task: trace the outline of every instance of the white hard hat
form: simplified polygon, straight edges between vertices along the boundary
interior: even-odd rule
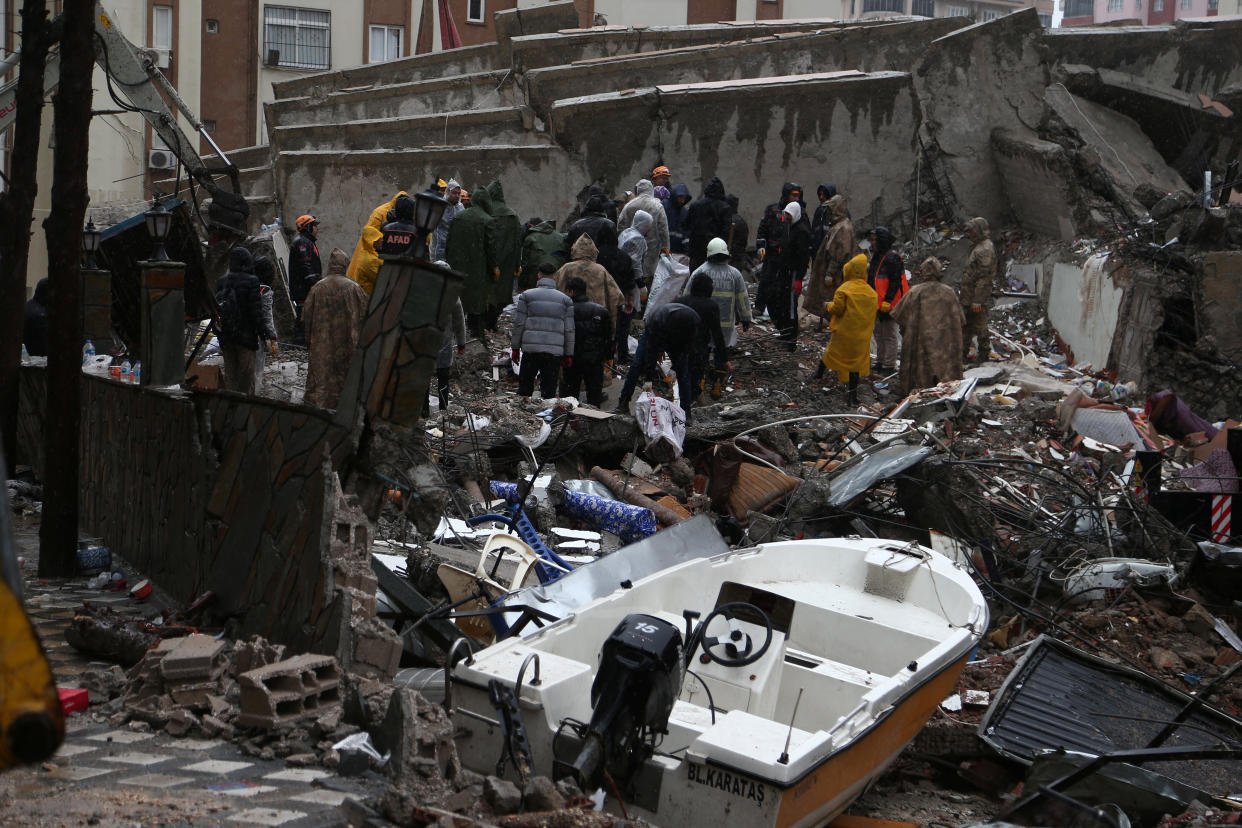
[[[708,258],[719,255],[728,255],[729,251],[727,243],[722,239],[718,237],[710,240],[706,249],[706,254]]]

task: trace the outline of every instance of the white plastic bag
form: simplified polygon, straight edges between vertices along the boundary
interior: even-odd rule
[[[674,457],[681,456],[686,430],[686,418],[683,409],[671,401],[644,390],[633,403],[634,415],[642,432],[647,440],[646,447],[650,450],[653,445],[661,441],[666,441]]]
[[[662,254],[657,265],[647,303],[644,319],[648,318],[655,309],[674,300],[682,294],[690,274],[688,266],[679,264],[666,254]]]

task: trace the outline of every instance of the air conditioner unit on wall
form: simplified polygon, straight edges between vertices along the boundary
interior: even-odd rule
[[[171,50],[159,49],[158,48],[154,50],[155,54],[155,66],[161,69],[168,69],[171,64]]]
[[[149,151],[148,166],[151,169],[174,169],[177,165],[177,158],[169,149],[153,149]]]

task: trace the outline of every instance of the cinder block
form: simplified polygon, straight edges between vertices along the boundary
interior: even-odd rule
[[[164,656],[160,664],[161,675],[167,681],[209,678],[223,664],[222,657],[225,646],[224,642],[205,635],[194,634],[177,640],[175,644]]]
[[[403,642],[397,635],[381,625],[368,625],[354,628],[354,647],[351,664],[351,670],[367,675],[378,675],[387,679],[396,675],[403,650]]]
[[[241,712],[236,722],[240,726],[269,728],[307,716],[318,716],[340,703],[340,669],[332,656],[305,654],[248,671],[239,676]]]

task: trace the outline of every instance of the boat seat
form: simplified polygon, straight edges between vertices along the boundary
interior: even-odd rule
[[[714,761],[762,776],[769,776],[772,768],[784,751],[788,738],[790,756],[798,755],[800,747],[814,737],[814,733],[796,727],[791,730],[788,725],[739,710],[735,710],[722,714],[717,713],[716,726],[711,727],[692,742],[690,752],[696,755],[710,757]]]

